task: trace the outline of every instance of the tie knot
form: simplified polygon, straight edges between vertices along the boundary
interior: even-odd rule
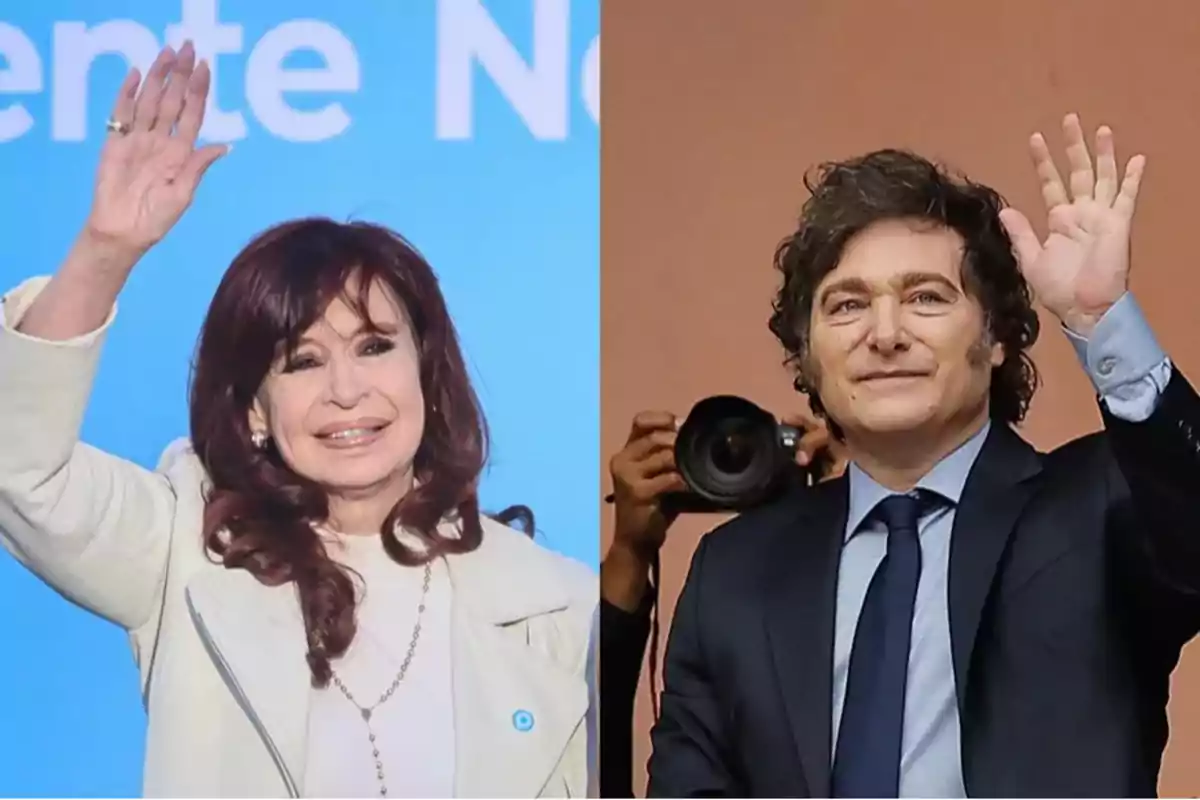
[[[881,501],[876,508],[878,514],[888,529],[889,535],[902,533],[917,536],[918,521],[922,512],[928,505],[928,495],[922,492],[911,492],[906,494],[899,494],[890,496]]]

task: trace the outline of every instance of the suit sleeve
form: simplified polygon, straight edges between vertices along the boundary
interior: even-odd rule
[[[1105,407],[1102,411],[1111,448],[1131,507],[1129,516],[1136,522],[1133,528],[1138,541],[1127,542],[1128,549],[1146,556],[1151,569],[1150,576],[1190,605],[1200,603],[1200,453],[1200,398],[1179,370],[1174,370],[1153,412],[1145,421],[1133,422],[1118,417]]]
[[[1200,493],[1200,399],[1188,381],[1168,359],[1133,299],[1128,293],[1112,307],[1087,339],[1067,333],[1096,390],[1115,467],[1113,486],[1118,515],[1122,518],[1120,550],[1148,569],[1135,571],[1139,579],[1157,584],[1159,598],[1187,611],[1192,619],[1200,601],[1200,531],[1197,527]]]
[[[705,624],[705,556],[708,540],[705,536],[698,547],[676,607],[665,653],[664,685],[661,697],[661,715],[651,732],[652,752],[649,764],[648,797],[737,797],[746,796],[728,765],[726,757],[729,747],[723,713],[714,690],[713,679],[706,656],[703,632]]]
[[[99,330],[73,340],[49,343],[16,331],[20,318],[47,281],[35,278],[4,296],[0,327],[0,542],[15,558],[68,599],[130,630],[150,619],[165,579],[176,495],[165,477],[81,443],[79,436],[104,335],[114,316]]]

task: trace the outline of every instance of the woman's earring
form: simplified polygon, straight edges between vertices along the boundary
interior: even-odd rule
[[[268,439],[268,435],[263,431],[257,430],[252,432],[251,437],[252,445],[259,450],[265,450]]]

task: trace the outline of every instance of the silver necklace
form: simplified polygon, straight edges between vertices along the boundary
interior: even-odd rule
[[[426,602],[431,580],[431,566],[428,562],[424,568],[424,574],[421,600],[418,606],[418,613],[408,648],[399,670],[394,679],[373,705],[365,706],[361,705],[335,672],[332,673],[332,681],[349,702],[358,709],[367,729],[369,742],[377,771],[377,777],[380,787],[380,796],[386,797],[388,793],[383,765],[374,729],[371,722],[374,712],[394,694],[405,677],[412,661],[421,631],[422,617],[426,607]]]

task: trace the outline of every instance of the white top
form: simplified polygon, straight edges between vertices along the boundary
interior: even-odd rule
[[[380,797],[381,791],[370,734],[373,730],[389,797],[452,797],[454,793],[454,734],[451,683],[451,589],[444,560],[433,561],[431,582],[418,643],[406,676],[390,698],[373,710],[369,730],[360,712],[332,682],[327,689],[314,689],[309,712],[308,757],[302,792],[305,797]],[[345,657],[333,661],[333,669],[361,706],[371,708],[395,679],[411,641],[423,584],[423,568],[404,567],[389,559],[378,536],[337,537],[342,544],[330,543],[330,555],[362,576],[366,595],[360,589],[356,636]]]

